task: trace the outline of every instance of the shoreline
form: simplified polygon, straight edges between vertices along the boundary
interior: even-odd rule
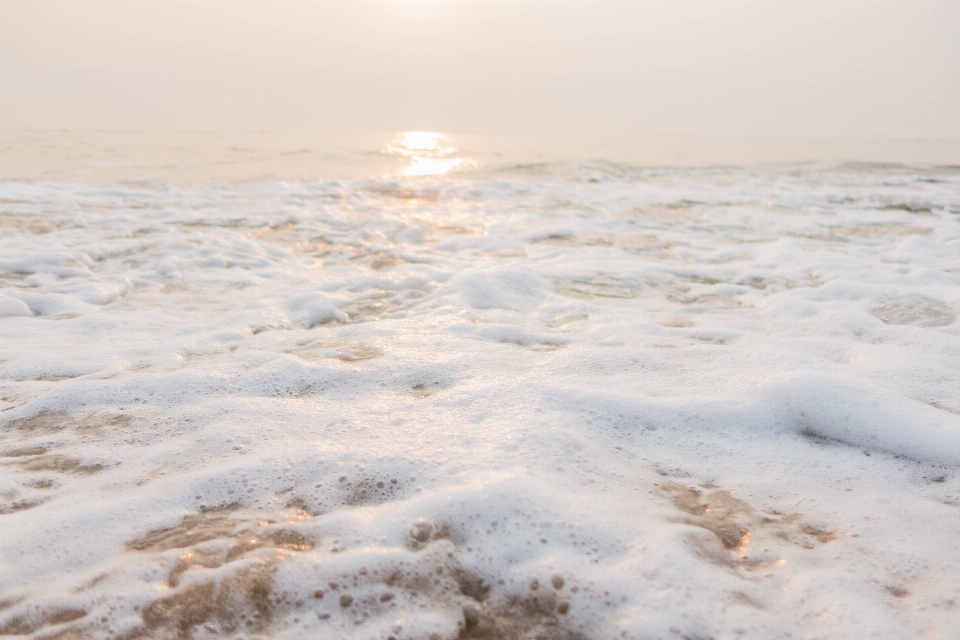
[[[431,134],[442,137],[444,146],[435,150],[399,151],[392,144],[401,132],[133,132],[91,131],[7,131],[0,132],[0,181],[118,182],[196,186],[215,184],[244,184],[275,181],[310,181],[359,178],[414,177],[409,171],[427,162],[425,177],[449,176],[468,179],[495,176],[522,166],[592,166],[606,164],[633,170],[696,168],[737,168],[781,172],[819,170],[855,165],[878,169],[951,170],[960,166],[960,140],[747,138],[627,133],[570,135]]]

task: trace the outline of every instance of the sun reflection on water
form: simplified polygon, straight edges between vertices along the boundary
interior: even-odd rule
[[[412,177],[425,176],[440,176],[448,173],[455,169],[461,169],[476,163],[454,155],[460,152],[457,148],[450,146],[446,135],[435,132],[409,131],[399,134],[387,148],[384,153],[402,156],[408,161],[407,166],[400,172],[402,176]]]

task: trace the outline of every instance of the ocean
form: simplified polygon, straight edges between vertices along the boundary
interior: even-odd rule
[[[843,162],[721,166],[710,162],[633,164],[620,158],[472,155],[438,134],[412,132],[350,156],[275,153],[269,162],[296,169],[270,174],[252,150],[242,162],[182,149],[179,162],[131,163],[123,152],[91,159],[57,144],[31,155],[62,158],[55,172],[24,160],[0,185],[0,634],[50,638],[337,638],[350,639],[959,638],[960,599],[960,166]]]

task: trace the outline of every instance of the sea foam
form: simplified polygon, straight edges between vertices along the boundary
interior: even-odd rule
[[[734,170],[637,170],[610,167],[457,179],[370,180],[183,188],[6,181],[0,227],[0,404],[0,633],[74,637],[577,638],[951,637],[960,626],[960,322],[960,176],[956,171],[858,167],[793,173]]]

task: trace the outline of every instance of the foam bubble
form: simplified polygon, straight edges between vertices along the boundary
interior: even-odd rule
[[[29,307],[23,302],[15,298],[3,297],[5,298],[0,298],[0,317],[9,317],[22,316],[29,317],[33,315],[33,314]]]

